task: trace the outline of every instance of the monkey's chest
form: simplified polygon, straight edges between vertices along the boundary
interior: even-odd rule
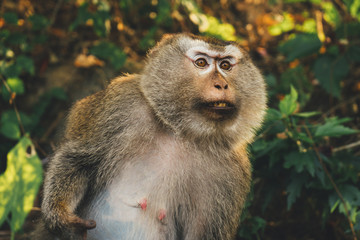
[[[184,154],[184,151],[178,151],[172,150],[171,146],[167,146],[166,151],[162,148],[151,151],[147,154],[131,161],[127,161],[123,167],[121,174],[114,179],[93,201],[86,217],[90,219],[94,219],[97,223],[97,227],[93,230],[89,231],[89,239],[146,239],[151,240],[172,239],[168,232],[176,232],[171,230],[176,227],[175,216],[179,206],[186,204],[189,200],[184,201],[184,194],[191,195],[187,189],[187,183],[191,175],[192,168],[189,163],[193,160],[188,154]]]

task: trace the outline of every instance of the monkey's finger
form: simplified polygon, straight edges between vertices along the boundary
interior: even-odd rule
[[[96,221],[92,220],[87,220],[86,219],[85,224],[86,229],[92,229],[96,227]]]
[[[91,229],[95,228],[96,226],[96,222],[93,220],[86,220],[76,217],[74,220],[73,218],[72,225],[78,228]]]

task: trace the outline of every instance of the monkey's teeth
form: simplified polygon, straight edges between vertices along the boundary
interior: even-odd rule
[[[227,103],[221,102],[216,102],[215,104],[214,102],[214,107],[216,107],[223,108],[227,106]]]

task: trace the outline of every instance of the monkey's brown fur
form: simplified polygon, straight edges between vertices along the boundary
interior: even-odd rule
[[[68,117],[64,141],[52,158],[45,180],[42,209],[43,219],[35,233],[34,239],[83,239],[105,239],[232,239],[236,233],[242,208],[250,187],[251,169],[245,146],[252,141],[255,129],[260,126],[266,106],[265,82],[247,55],[236,43],[210,39],[189,34],[175,34],[164,37],[162,41],[150,51],[145,68],[140,75],[131,75],[113,80],[106,89],[77,102],[72,109]],[[222,75],[217,71],[202,75],[185,54],[189,44],[209,47],[208,53],[235,48],[225,48],[230,45],[238,49],[238,60],[231,70]],[[142,196],[146,199],[148,205],[137,206]],[[213,102],[224,102],[225,108],[214,106]]]

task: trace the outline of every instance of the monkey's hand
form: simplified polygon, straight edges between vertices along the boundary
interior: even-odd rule
[[[87,231],[96,227],[96,222],[93,220],[86,220],[79,217],[74,214],[62,212],[56,216],[52,216],[51,218],[45,218],[45,225],[48,230],[57,236],[61,239],[72,240],[86,240],[87,236]]]

